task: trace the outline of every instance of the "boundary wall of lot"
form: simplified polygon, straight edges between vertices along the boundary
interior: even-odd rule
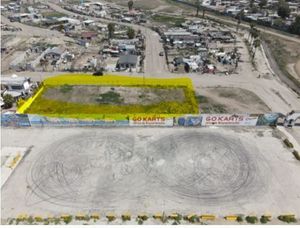
[[[1,114],[1,126],[6,127],[90,127],[88,126],[95,127],[194,127],[217,126],[275,126],[280,118],[284,119],[284,115],[280,113],[267,113],[265,114],[210,114],[190,115],[186,115],[179,117],[174,117],[172,118],[153,115],[146,116],[142,115],[140,116],[136,115],[125,120],[115,120],[105,119],[101,120],[85,119],[55,118],[38,115],[24,114]]]

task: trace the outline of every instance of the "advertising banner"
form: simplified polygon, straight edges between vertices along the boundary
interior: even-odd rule
[[[142,116],[135,116],[137,117],[132,117],[129,121],[129,126],[169,126],[169,127],[173,126],[173,118],[168,118],[156,116],[146,116],[140,117]]]
[[[203,117],[199,115],[197,116],[188,116],[180,117],[176,119],[175,124],[179,126],[191,126],[189,127],[195,126],[193,127],[197,126],[201,126],[202,118]]]
[[[28,115],[24,114],[1,114],[1,126],[6,127],[29,127],[31,126],[28,118]]]
[[[277,124],[278,118],[283,117],[284,117],[284,115],[280,113],[269,113],[265,114],[260,114],[258,118],[257,124],[255,125],[260,126],[264,126],[268,125],[271,126],[275,126]]]
[[[258,119],[258,115],[240,114],[233,114],[235,115],[229,114],[203,114],[202,117],[202,121],[201,125],[204,126],[214,125],[225,126],[256,126],[257,121]]]
[[[130,121],[126,120],[81,120],[77,119],[57,118],[49,118],[44,116],[34,115],[28,115],[29,119],[30,122],[32,126],[36,126],[41,127],[45,126],[60,127],[75,127],[96,126],[107,127],[120,126],[128,126]]]

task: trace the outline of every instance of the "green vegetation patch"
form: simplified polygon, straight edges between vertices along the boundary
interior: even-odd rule
[[[172,25],[180,26],[181,24],[185,22],[185,19],[182,17],[178,17],[162,15],[154,15],[153,17],[152,15],[152,20],[156,22]]]

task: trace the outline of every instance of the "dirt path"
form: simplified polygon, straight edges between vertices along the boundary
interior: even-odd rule
[[[294,67],[297,74],[300,79],[300,61],[299,59],[297,63],[296,63]]]
[[[269,49],[267,44],[264,42],[262,42],[262,45],[264,49],[270,65],[273,71],[280,79],[283,83],[284,83],[294,91],[299,94],[300,94],[300,90],[299,86],[282,72],[278,66],[274,58],[271,53],[270,49]]]

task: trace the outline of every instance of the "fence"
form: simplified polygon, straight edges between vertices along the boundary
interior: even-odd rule
[[[139,117],[137,116],[130,118],[127,120],[112,120],[106,119],[102,120],[84,119],[58,118],[51,118],[39,115],[23,114],[1,114],[1,126],[6,127],[85,127],[89,126],[106,127],[125,127],[146,126],[153,127],[157,126],[166,127],[192,127],[217,126],[273,126],[277,124],[279,118],[286,117],[280,113],[267,113],[265,114],[211,114],[187,115],[180,117],[167,118],[158,116],[143,116]]]

